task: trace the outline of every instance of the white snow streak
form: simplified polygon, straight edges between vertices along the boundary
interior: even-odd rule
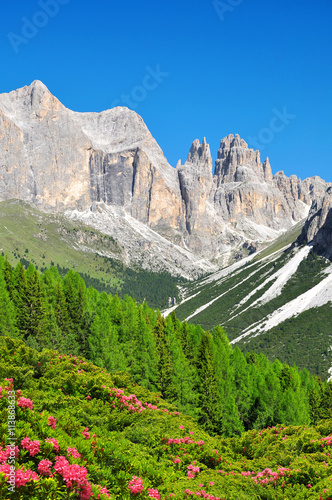
[[[250,308],[258,304],[262,305],[276,297],[280,294],[284,286],[287,282],[297,270],[300,264],[308,255],[313,247],[306,246],[299,250],[289,262],[275,273],[271,275],[260,285],[254,289],[244,298],[238,304],[237,308],[244,304],[258,291],[265,287],[267,283],[273,280],[276,280],[268,290],[263,295],[253,302],[250,306],[231,318],[232,319],[245,311],[250,307]]]
[[[267,331],[284,321],[292,317],[295,317],[306,310],[316,307],[320,307],[332,301],[332,265],[323,272],[328,276],[318,284],[303,294],[289,302],[260,321],[255,325],[251,325],[243,334],[232,341],[231,343],[235,343],[253,333],[257,333],[253,336],[256,336],[265,331]]]
[[[332,382],[332,367],[328,369],[328,372],[330,376],[329,377],[327,380],[327,382]]]

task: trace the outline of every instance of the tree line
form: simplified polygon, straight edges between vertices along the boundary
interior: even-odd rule
[[[145,303],[138,303],[128,295],[121,299],[87,286],[79,274],[70,270],[62,277],[57,267],[50,267],[41,274],[30,264],[26,270],[20,262],[14,269],[7,258],[0,257],[0,334],[23,340],[31,347],[40,351],[45,348],[55,349],[62,353],[84,356],[95,364],[112,372],[128,372],[134,382],[150,390],[160,392],[163,398],[177,406],[180,411],[193,416],[207,431],[228,436],[239,435],[245,430],[265,428],[279,423],[297,425],[306,424],[331,415],[332,397],[331,384],[324,383],[306,370],[300,370],[295,366],[291,367],[277,360],[271,363],[265,355],[252,353],[243,354],[238,347],[232,348],[223,329],[219,325],[210,331],[204,331],[200,326],[178,321],[174,312],[165,318]]]

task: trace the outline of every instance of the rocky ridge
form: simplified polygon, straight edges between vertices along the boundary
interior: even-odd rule
[[[332,256],[332,187],[329,187],[326,191],[325,195],[315,200],[312,204],[308,217],[298,241],[299,244],[306,243],[312,245],[317,253],[322,254],[331,260]]]
[[[205,139],[194,141],[183,166],[180,161],[175,168],[171,166],[139,115],[127,108],[118,107],[99,113],[80,113],[69,110],[38,80],[30,85],[0,96],[0,201],[16,198],[29,202],[44,210],[64,212],[69,216],[97,225],[100,230],[124,240],[125,246],[134,241],[137,248],[133,253],[135,259],[151,245],[151,230],[168,245],[176,245],[178,259],[177,270],[183,275],[182,250],[202,273],[216,265],[225,265],[235,258],[239,258],[275,238],[307,215],[312,201],[322,199],[329,185],[317,176],[302,181],[295,176],[287,177],[281,171],[273,176],[268,158],[262,162],[259,151],[249,150],[247,143],[237,135],[229,135],[221,140],[214,172],[210,149]],[[124,237],[121,228],[125,219],[128,223]]]

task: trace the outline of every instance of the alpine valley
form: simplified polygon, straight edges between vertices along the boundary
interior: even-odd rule
[[[264,353],[272,361],[276,359],[305,368],[325,379],[332,375],[332,185],[316,176],[302,180],[293,175],[288,178],[281,170],[273,175],[268,158],[264,159],[236,134],[222,138],[214,167],[207,140],[192,142],[186,162],[171,166],[139,115],[123,106],[98,113],[80,113],[69,110],[38,80],[30,85],[0,96],[0,245],[3,256],[7,255],[12,264],[20,261],[27,266],[31,263],[42,271],[54,264],[63,275],[71,268],[80,273],[86,284],[122,297],[128,294],[140,302],[147,301],[150,306],[162,309],[165,316],[174,310],[178,319],[200,325],[208,331],[222,324],[233,345],[238,345],[243,352],[256,351]]]
[[[236,134],[222,138],[214,168],[207,140],[192,142],[186,162],[171,166],[139,115],[122,106],[100,113],[78,113],[65,108],[39,80],[30,85],[0,97],[0,497],[4,500],[168,500],[188,500],[199,497],[214,500],[332,500],[332,333],[332,185],[317,177],[302,180],[279,171],[273,176],[270,163]]]

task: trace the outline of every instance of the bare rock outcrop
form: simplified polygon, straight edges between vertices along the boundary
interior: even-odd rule
[[[328,258],[332,259],[332,187],[329,187],[326,191],[324,198],[319,198],[313,202],[306,222],[301,235],[298,240],[299,244],[305,243],[313,245],[314,249],[319,253],[324,255]]]
[[[171,167],[140,116],[126,107],[118,107],[99,113],[80,113],[69,110],[38,80],[30,85],[0,96],[0,200],[16,198],[32,203],[42,209],[76,213],[74,217],[84,217],[98,207],[105,206],[103,221],[106,230],[107,207],[114,207],[116,213],[129,218],[131,226],[138,221],[135,239],[142,233],[142,224],[162,237],[199,257],[207,258],[222,265],[227,264],[235,255],[241,256],[242,249],[254,248],[274,238],[298,221],[306,216],[313,200],[321,200],[329,184],[316,176],[302,181],[295,176],[287,177],[280,171],[273,177],[269,159],[261,160],[259,151],[253,151],[239,135],[229,135],[221,141],[214,173],[210,148],[205,139],[194,141],[183,166],[180,161],[175,168]],[[109,216],[109,225],[114,224],[115,216]],[[146,239],[142,237],[142,246],[146,245]]]

